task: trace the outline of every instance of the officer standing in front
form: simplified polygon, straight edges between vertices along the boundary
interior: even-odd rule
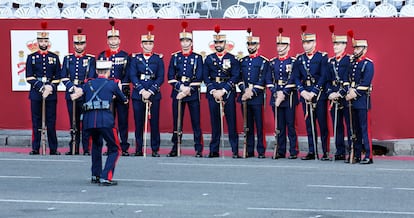
[[[173,136],[172,138],[173,146],[170,152],[167,156],[170,157],[174,157],[178,155],[177,152],[177,122],[179,116],[181,119],[180,122],[182,127],[185,105],[187,105],[190,112],[192,127],[194,134],[194,138],[196,157],[202,157],[203,146],[202,137],[202,132],[200,126],[200,95],[199,91],[202,80],[202,73],[203,65],[202,56],[192,51],[192,33],[186,31],[188,24],[187,22],[182,22],[183,31],[179,35],[181,47],[181,51],[173,53],[170,60],[168,71],[168,83],[172,85],[172,91],[171,96],[172,100],[173,120]],[[178,116],[178,103],[181,99],[181,115]]]
[[[254,124],[256,124],[257,140],[257,148],[258,158],[265,158],[266,143],[264,135],[263,124],[263,107],[265,99],[265,83],[269,68],[269,64],[268,59],[260,55],[259,56],[260,41],[260,37],[252,36],[250,27],[248,31],[249,36],[247,36],[247,49],[249,54],[241,59],[240,60],[240,66],[241,74],[240,81],[238,84],[239,89],[241,90],[241,94],[238,99],[239,103],[246,102],[247,106],[247,126],[249,130],[247,133],[247,152],[246,157],[254,157],[254,144],[255,146]],[[243,112],[243,105],[242,110]]]
[[[110,106],[113,102],[113,96],[116,96],[119,102],[128,103],[128,100],[120,90],[121,85],[116,83],[112,80],[107,79],[111,73],[110,71],[113,63],[110,61],[102,61],[98,60],[96,63],[97,73],[97,78],[89,80],[86,84],[83,85],[83,89],[76,87],[71,95],[72,100],[78,98],[84,94],[85,98],[84,109],[83,123],[85,130],[92,138],[92,165],[91,169],[92,173],[91,183],[97,183],[101,185],[108,186],[117,185],[117,181],[112,180],[116,164],[118,159],[121,154],[121,149],[117,131],[115,127],[115,123],[113,114],[110,110]],[[104,169],[102,169],[102,137],[107,143],[107,157]]]
[[[351,136],[349,126],[349,115],[348,104],[344,97],[346,94],[346,86],[349,86],[349,79],[350,57],[345,51],[347,42],[347,35],[334,35],[334,25],[329,26],[332,36],[333,48],[335,55],[328,60],[327,91],[328,98],[331,102],[330,111],[332,120],[333,128],[336,128],[335,144],[336,148],[336,152],[334,155],[334,160],[345,160],[345,143],[344,136],[345,132],[344,125],[344,120],[348,129],[348,144],[350,145]]]
[[[210,117],[212,132],[212,137],[211,137],[209,158],[219,157],[219,147],[221,134],[220,111],[220,104],[224,102],[224,112],[227,122],[229,139],[234,159],[238,157],[238,135],[236,127],[236,110],[235,103],[236,91],[235,86],[239,80],[240,70],[239,61],[231,54],[225,50],[226,44],[226,34],[220,34],[220,27],[215,25],[214,45],[216,52],[211,54],[206,57],[203,67],[203,75],[204,81],[207,87],[207,91],[206,96],[208,100],[210,112]]]
[[[277,137],[279,146],[276,154],[276,158],[286,158],[286,147],[287,143],[286,136],[286,129],[289,140],[289,159],[296,159],[298,152],[298,143],[295,125],[295,120],[296,108],[298,104],[298,96],[295,83],[294,76],[292,72],[293,66],[296,60],[296,57],[289,57],[290,45],[290,37],[282,36],[283,28],[279,28],[279,34],[276,38],[278,57],[273,58],[270,62],[270,71],[266,82],[271,91],[272,95],[270,101],[274,115],[277,114],[277,128],[279,131]]]
[[[119,30],[115,30],[115,21],[111,19],[110,23],[113,29],[107,31],[107,41],[109,48],[106,50],[100,53],[97,59],[100,60],[109,60],[113,62],[113,66],[109,79],[113,79],[116,83],[119,79],[122,84],[122,91],[129,100],[130,92],[130,81],[126,71],[127,65],[129,61],[129,57],[128,53],[120,49],[120,43],[121,43]],[[121,141],[122,156],[129,156],[128,150],[130,145],[128,142],[128,120],[129,104],[125,104],[115,99],[112,109],[115,117],[117,117],[118,128]]]
[[[74,92],[74,86],[81,87],[84,83],[85,79],[95,77],[96,69],[95,70],[96,61],[94,55],[86,54],[85,50],[86,46],[86,35],[81,34],[83,29],[78,29],[78,34],[73,36],[73,40],[75,53],[65,56],[61,72],[61,78],[62,83],[66,86],[67,91],[65,96],[67,105],[68,115],[69,113],[70,126],[72,126],[73,112],[73,103],[76,103],[75,110],[76,130],[75,139],[76,143],[75,150],[75,154],[79,154],[80,132],[80,121],[81,121],[80,117],[83,112],[82,107],[84,102],[84,98],[80,98],[73,102],[69,95]],[[84,130],[82,133],[82,142],[84,155],[90,155],[89,144],[89,137]],[[69,151],[64,154],[68,155],[72,155],[72,140],[69,143]]]
[[[135,126],[136,150],[135,156],[143,156],[143,137],[146,109],[146,102],[149,101],[150,112],[151,116],[149,120],[151,129],[151,141],[152,157],[160,157],[159,153],[160,143],[159,120],[161,94],[159,89],[164,81],[164,63],[161,55],[159,54],[153,53],[155,35],[151,34],[154,28],[154,25],[148,25],[147,29],[149,33],[141,36],[141,43],[142,53],[132,54],[131,62],[128,69],[128,73],[133,86],[132,96],[134,113]]]
[[[326,87],[326,80],[328,56],[325,52],[316,51],[316,34],[310,33],[305,33],[306,29],[306,25],[302,25],[302,45],[305,52],[298,55],[293,68],[295,77],[296,85],[300,93],[302,105],[306,120],[306,129],[308,138],[309,150],[308,154],[304,157],[302,157],[302,160],[308,160],[315,159],[316,153],[314,146],[317,148],[317,141],[316,120],[318,121],[321,138],[323,152],[322,161],[326,161],[330,160],[328,155],[329,149],[329,134],[327,122],[327,97],[325,89]],[[313,116],[313,124],[310,122]]]
[[[354,125],[354,130],[356,134],[355,149],[355,158],[358,163],[359,159],[361,164],[373,164],[372,144],[370,111],[371,109],[371,99],[370,99],[372,88],[372,82],[374,74],[374,65],[372,60],[366,57],[368,46],[367,40],[355,40],[352,33],[352,41],[354,49],[353,55],[351,61],[350,84],[348,92],[345,99],[352,102],[352,121]],[[365,153],[365,157],[361,159],[362,144],[364,147]],[[348,158],[347,162],[349,162]]]
[[[30,86],[29,98],[31,103],[32,133],[32,151],[28,154],[32,155],[36,155],[40,154],[39,149],[40,149],[41,135],[40,130],[42,126],[42,107],[43,97],[45,100],[45,121],[47,128],[47,133],[48,143],[50,151],[50,155],[60,155],[60,151],[57,151],[58,145],[56,133],[56,119],[57,97],[57,87],[60,82],[60,73],[61,73],[59,57],[55,53],[48,51],[50,46],[49,36],[49,32],[46,32],[47,26],[47,22],[42,22],[41,25],[43,30],[41,32],[37,32],[37,41],[39,50],[27,56],[26,65],[26,79]]]

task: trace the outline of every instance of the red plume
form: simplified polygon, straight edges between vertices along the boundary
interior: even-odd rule
[[[334,33],[335,27],[332,23],[330,26],[329,24],[329,29],[332,34]]]
[[[278,30],[279,34],[282,34],[283,32],[283,28],[280,27]]]
[[[150,24],[147,26],[147,31],[151,32],[152,31],[154,30],[154,25]]]
[[[249,35],[252,31],[250,27],[248,29],[247,27],[247,32]]]
[[[307,30],[307,25],[301,25],[301,29],[303,33],[304,32]]]
[[[214,27],[214,31],[218,34],[220,31],[220,27],[217,23]]]
[[[353,30],[349,30],[348,29],[347,34],[350,38],[354,38],[354,34]]]
[[[181,24],[182,28],[185,29],[188,27],[188,22],[184,21],[182,21]]]
[[[41,28],[44,30],[46,30],[48,25],[49,24],[45,21],[41,22]]]
[[[110,25],[113,26],[115,26],[115,20],[113,19],[110,20]]]
[[[80,34],[82,33],[83,29],[80,27],[77,28],[77,33]]]

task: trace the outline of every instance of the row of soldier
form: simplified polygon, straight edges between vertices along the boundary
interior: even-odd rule
[[[220,146],[223,124],[223,112],[227,123],[229,138],[233,158],[239,158],[239,139],[236,127],[236,102],[241,102],[244,121],[245,139],[246,146],[243,151],[242,157],[254,157],[255,146],[259,158],[265,158],[265,141],[263,129],[263,108],[267,86],[272,94],[270,101],[274,115],[277,141],[274,157],[296,159],[298,154],[297,138],[295,126],[295,111],[300,101],[304,112],[309,148],[308,154],[301,159],[305,160],[318,159],[316,122],[318,123],[322,147],[321,160],[329,160],[329,136],[327,114],[330,109],[333,124],[336,149],[333,159],[366,164],[372,163],[371,143],[369,121],[371,83],[374,73],[373,62],[365,56],[368,45],[366,40],[355,40],[351,31],[347,32],[354,48],[354,55],[347,55],[345,51],[348,40],[347,35],[334,35],[334,26],[330,26],[335,57],[328,58],[327,54],[316,50],[316,34],[306,32],[306,26],[302,26],[302,43],[304,52],[295,56],[289,56],[290,38],[282,35],[283,29],[279,28],[279,34],[276,38],[278,57],[269,60],[259,54],[260,38],[252,35],[250,28],[247,40],[248,55],[239,60],[233,55],[226,52],[226,35],[220,33],[220,26],[215,26],[214,44],[215,52],[205,58],[192,51],[192,33],[186,31],[187,23],[182,22],[183,31],[179,33],[181,51],[172,54],[168,67],[168,82],[172,87],[173,133],[173,147],[167,156],[171,157],[180,156],[182,120],[186,104],[190,112],[194,139],[195,157],[202,157],[202,132],[200,126],[200,84],[204,81],[207,88],[206,96],[208,100],[212,133],[209,157],[219,157]],[[103,110],[111,110],[117,119],[122,155],[127,157],[130,145],[127,141],[128,137],[128,115],[129,105],[124,98],[115,98],[113,104],[88,105],[82,96],[85,84],[97,77],[95,67],[96,61],[104,60],[113,62],[109,78],[118,83],[126,99],[131,99],[134,113],[136,148],[135,156],[144,156],[143,152],[147,122],[151,125],[151,138],[150,143],[153,157],[159,157],[160,140],[159,123],[160,103],[161,97],[160,88],[164,81],[164,62],[161,55],[153,53],[154,42],[153,25],[148,26],[148,33],[141,36],[142,53],[130,54],[120,49],[120,33],[115,28],[115,22],[111,21],[112,29],[107,32],[108,49],[96,56],[85,54],[86,36],[79,31],[73,38],[75,53],[65,56],[61,67],[58,56],[48,51],[48,33],[45,29],[37,35],[40,50],[28,56],[26,66],[27,82],[31,84],[30,93],[33,129],[32,154],[39,154],[41,139],[42,117],[45,119],[51,155],[58,154],[55,126],[56,116],[57,86],[61,81],[66,87],[66,99],[72,130],[81,128],[81,115],[87,107]],[[79,145],[81,140],[84,154],[90,154],[89,145],[90,134],[77,132],[71,140],[69,154],[79,154]],[[83,127],[96,127],[96,120],[83,121]],[[46,117],[42,115],[42,105],[45,105]],[[241,91],[240,95],[236,94],[236,85]],[[132,94],[130,94],[130,84],[132,84]],[[289,147],[289,157],[285,148]],[[345,132],[348,139],[345,145]],[[255,143],[255,128],[257,139]]]

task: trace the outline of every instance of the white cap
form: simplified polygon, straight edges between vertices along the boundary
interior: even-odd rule
[[[97,60],[96,63],[96,69],[101,70],[107,69],[111,69],[112,67],[112,63],[113,65],[112,61],[101,60]]]

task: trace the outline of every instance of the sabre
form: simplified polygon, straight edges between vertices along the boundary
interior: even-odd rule
[[[312,138],[314,146],[315,161],[319,159],[318,152],[316,137],[315,132],[314,118],[314,114],[313,103],[311,101],[307,101],[306,103],[309,107],[310,115],[310,119],[312,131]]]
[[[221,145],[222,149],[221,147],[222,158],[224,159],[224,128],[223,126],[224,122],[223,120],[225,115],[224,110],[224,102],[225,101],[221,100],[218,102],[220,105],[220,115],[221,119],[220,117],[221,125]]]
[[[76,124],[76,100],[72,100],[72,125],[71,132],[72,148],[72,155],[75,155],[76,143],[76,131],[77,133]]]
[[[244,136],[243,153],[243,158],[246,158],[247,154],[247,136],[249,129],[247,125],[247,102],[245,101],[242,102],[243,106],[243,124]]]
[[[182,133],[182,122],[181,124],[182,116],[181,112],[182,108],[182,99],[179,99],[178,102],[178,106],[177,104],[178,110],[177,108],[178,113],[177,120],[177,128],[176,132],[177,136],[177,156],[180,157],[181,155],[181,149],[182,139],[181,141]]]
[[[278,140],[278,136],[280,132],[278,128],[277,121],[278,121],[277,118],[278,112],[277,114],[278,107],[276,105],[276,99],[275,101],[275,116],[274,120],[275,124],[274,132],[275,140],[275,144],[274,148],[273,157],[271,158],[276,159],[277,159],[277,151],[279,147]]]
[[[144,150],[143,154],[144,158],[146,157],[147,147],[147,140],[148,124],[148,120],[149,120],[151,115],[150,112],[150,103],[152,103],[148,100],[144,100],[145,104],[145,115],[144,132],[144,143],[143,141]]]
[[[42,151],[42,155],[45,155],[46,153],[46,135],[47,129],[45,121],[46,111],[46,105],[45,107],[46,102],[46,98],[44,96],[42,99],[42,124],[41,129],[38,130],[41,131],[41,137]]]
[[[349,159],[350,157],[350,163],[352,164],[356,163],[354,161],[354,141],[356,140],[356,136],[354,131],[353,128],[352,108],[352,105],[351,100],[348,101],[349,111],[350,129],[351,141],[350,154]]]

